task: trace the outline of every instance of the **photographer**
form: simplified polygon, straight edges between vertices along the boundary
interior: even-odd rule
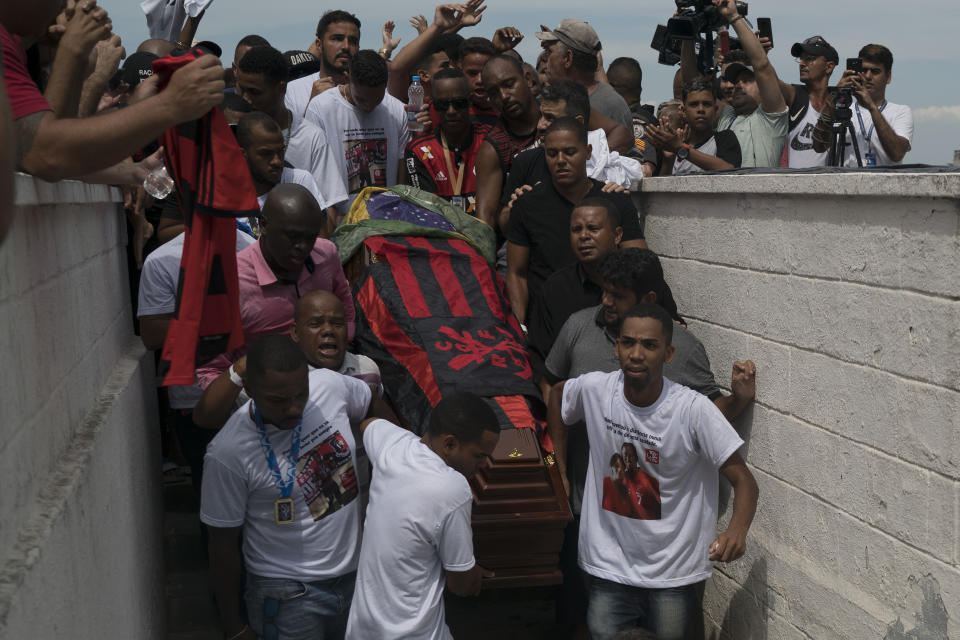
[[[828,84],[830,76],[839,62],[838,52],[824,39],[818,35],[794,44],[791,49],[791,53],[798,61],[801,85],[792,85],[781,82],[780,87],[785,100],[790,107],[789,133],[787,139],[787,154],[788,166],[792,168],[801,168],[826,166],[828,162],[828,153],[818,153],[814,148],[812,137],[814,129],[821,113],[825,108],[828,96]]]
[[[723,76],[735,85],[731,103],[722,111],[717,131],[730,130],[735,133],[740,143],[743,167],[775,167],[779,164],[788,128],[788,109],[780,89],[779,80],[759,40],[739,13],[734,0],[712,0],[720,14],[731,26],[749,58],[749,64],[736,63],[728,64]],[[682,75],[687,79],[692,74],[685,68]],[[689,58],[684,58],[681,65],[687,65]]]
[[[888,102],[885,97],[886,86],[891,82],[893,58],[891,51],[882,45],[869,44],[860,49],[861,71],[846,70],[838,84],[838,88],[851,87],[856,100],[851,121],[864,166],[881,166],[899,164],[910,149],[913,132],[913,116],[909,106]],[[814,132],[814,149],[819,152],[828,149],[830,138],[830,128],[834,115],[834,96],[828,102]],[[857,166],[855,151],[847,134],[844,167]]]

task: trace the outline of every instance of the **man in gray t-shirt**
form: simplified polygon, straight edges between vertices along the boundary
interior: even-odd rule
[[[592,371],[615,372],[620,366],[614,350],[620,320],[630,308],[641,302],[663,303],[664,282],[662,268],[656,255],[651,250],[630,248],[608,255],[599,266],[603,292],[601,305],[576,312],[565,322],[545,362],[547,380],[552,384]],[[676,326],[673,336],[675,355],[664,367],[664,376],[710,397],[729,421],[736,418],[753,399],[755,392],[755,366],[752,361],[734,362],[731,383],[732,396],[724,395],[717,386],[704,346],[690,331]],[[569,435],[567,468],[571,489],[571,499],[575,512],[579,511],[588,460],[588,450],[583,430],[571,430]]]
[[[626,102],[607,82],[598,82],[595,77],[599,66],[598,55],[602,48],[598,35],[588,23],[574,19],[568,18],[563,20],[556,29],[537,32],[536,36],[541,42],[543,49],[547,52],[546,73],[549,83],[554,84],[566,80],[573,81],[586,87],[590,95],[590,104],[594,110],[622,125],[629,131],[633,131],[633,117]]]

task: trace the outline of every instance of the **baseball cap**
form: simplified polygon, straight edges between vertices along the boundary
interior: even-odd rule
[[[552,30],[541,24],[542,31],[536,32],[536,37],[542,41],[559,41],[569,48],[583,53],[594,54],[602,48],[599,38],[595,30],[586,22],[579,20],[568,18],[561,21],[560,25]]]
[[[134,53],[127,57],[121,69],[117,74],[116,81],[126,83],[131,89],[137,86],[140,82],[153,75],[152,62],[158,59],[156,55],[146,52]]]
[[[322,69],[322,63],[312,54],[306,51],[298,50],[290,50],[283,53],[289,64],[289,75],[288,80],[292,81],[312,74],[318,72]]]
[[[724,71],[723,78],[729,82],[736,83],[738,78],[743,71],[748,71],[752,74],[754,72],[752,65],[739,62],[733,62],[728,65]]]
[[[799,57],[804,53],[820,56],[824,56],[827,60],[839,65],[839,57],[837,51],[825,40],[821,36],[817,35],[806,39],[802,42],[793,44],[790,51],[793,57]]]

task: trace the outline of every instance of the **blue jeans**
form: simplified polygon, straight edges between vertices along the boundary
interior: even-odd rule
[[[250,627],[262,640],[342,640],[345,634],[346,624],[355,584],[356,571],[336,578],[308,583],[285,579],[262,577],[247,573],[245,597]]]
[[[588,611],[588,626],[594,640],[611,640],[618,632],[642,627],[654,633],[657,640],[684,640],[695,615],[695,607],[699,606],[698,589],[700,583],[665,589],[649,589],[630,586],[594,577],[590,587]]]

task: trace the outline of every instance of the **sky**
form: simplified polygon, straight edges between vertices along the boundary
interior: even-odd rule
[[[856,56],[860,47],[871,42],[887,45],[894,54],[892,81],[885,94],[890,102],[911,105],[916,125],[911,149],[905,163],[952,164],[954,150],[960,150],[960,86],[955,45],[960,37],[960,10],[956,0],[923,0],[908,2],[890,0],[850,1],[824,0],[771,0],[767,2],[750,2],[748,18],[771,17],[775,45],[770,60],[784,82],[798,82],[797,65],[788,51],[793,43],[820,34],[838,50],[841,60]],[[598,31],[606,64],[621,55],[638,59],[644,72],[643,102],[656,103],[671,97],[674,68],[657,64],[657,53],[649,46],[656,24],[665,22],[676,8],[672,0],[527,0],[523,2],[489,1],[480,25],[460,32],[466,37],[474,35],[489,37],[500,26],[515,26],[526,36],[517,48],[526,61],[534,62],[540,48],[534,34],[542,23],[552,28],[568,17],[586,20]],[[280,50],[306,49],[313,40],[317,21],[325,9],[343,8],[354,13],[362,21],[361,48],[378,49],[382,43],[380,31],[385,20],[394,20],[401,47],[417,35],[408,18],[421,13],[432,19],[434,5],[415,0],[356,0],[340,5],[321,6],[306,0],[214,0],[201,23],[197,38],[216,41],[224,50],[225,64],[229,64],[236,41],[252,32],[263,36]],[[145,18],[137,0],[100,0],[130,53],[148,35]]]

